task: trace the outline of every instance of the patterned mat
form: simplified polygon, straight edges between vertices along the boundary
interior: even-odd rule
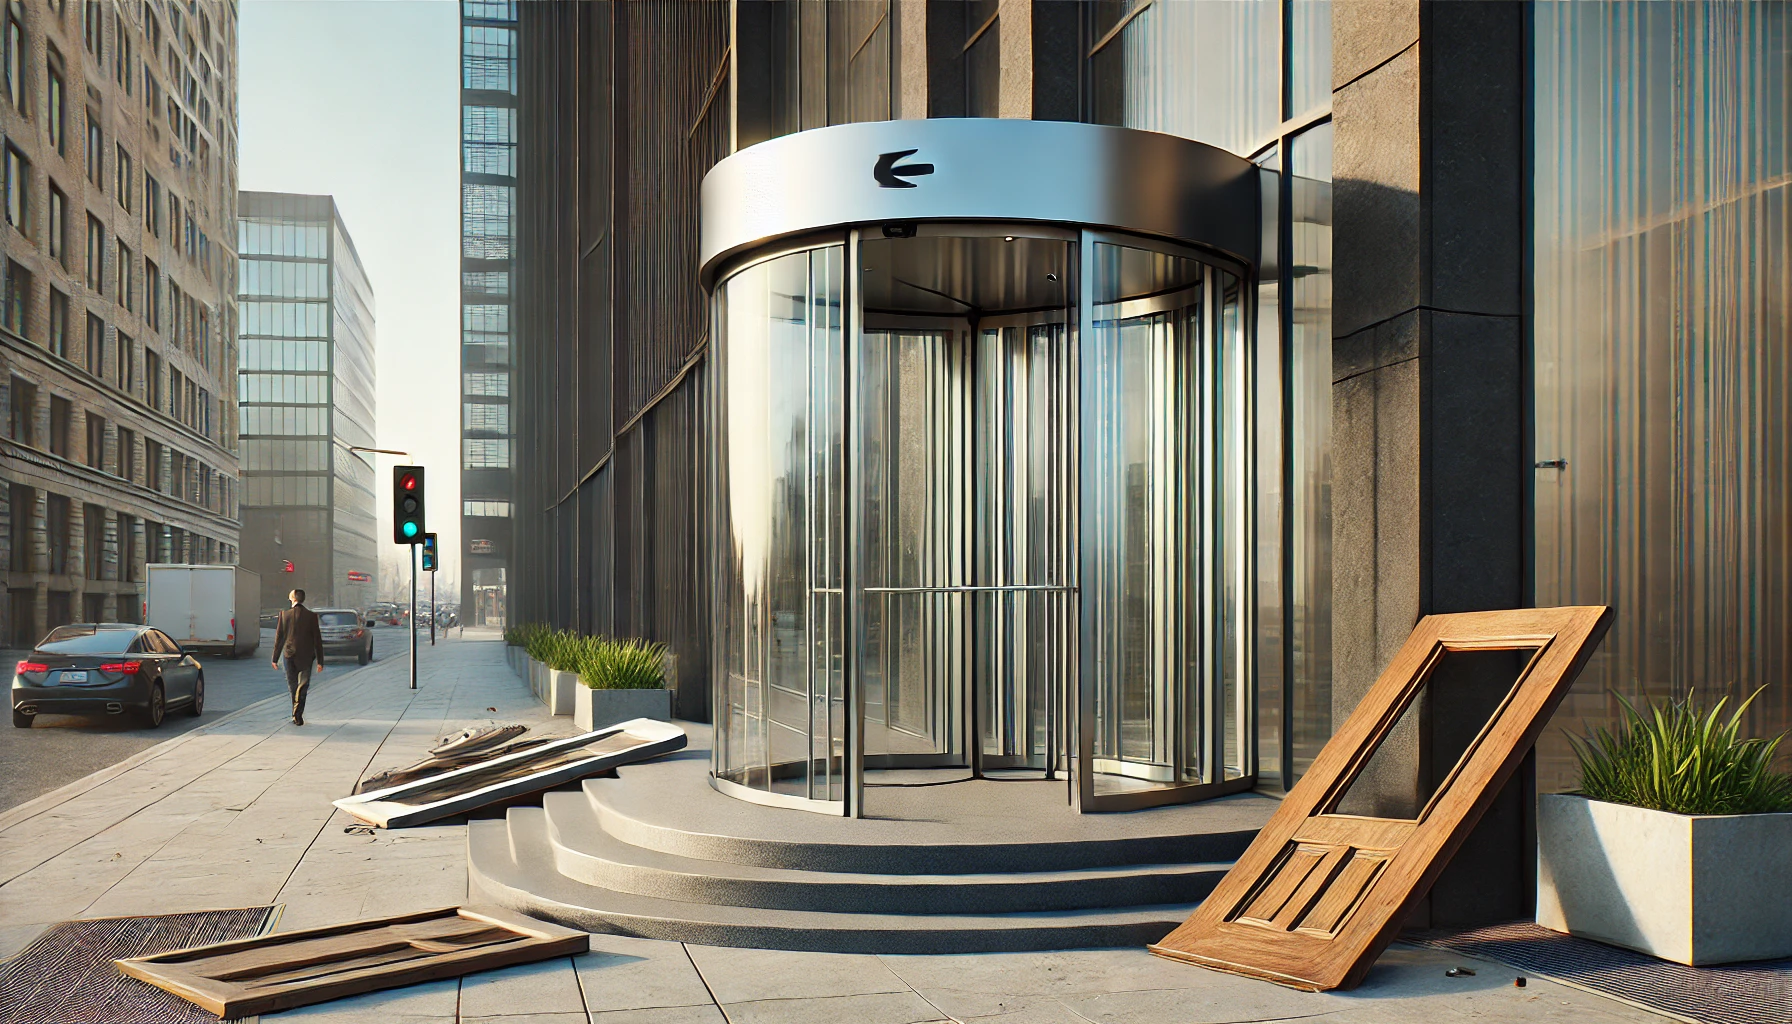
[[[67,921],[52,926],[11,959],[0,961],[0,1024],[218,1024],[218,1017],[176,996],[118,972],[113,960],[263,934],[272,929],[279,907],[267,906],[171,915]]]
[[[1690,967],[1627,950],[1558,933],[1525,921],[1458,932],[1420,932],[1403,935],[1402,940],[1502,962],[1516,969],[1701,1024],[1785,1024],[1792,1021],[1792,959],[1700,967]]]

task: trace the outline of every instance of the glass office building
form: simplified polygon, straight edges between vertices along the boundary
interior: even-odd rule
[[[863,2],[519,6],[514,274],[512,619],[660,640],[675,654],[679,714],[715,723],[714,777],[738,796],[845,807],[857,756],[974,769],[979,760],[1049,773],[1068,761],[1075,729],[1085,770],[1200,796],[1239,779],[1272,794],[1295,784],[1422,615],[1531,605],[1610,603],[1618,623],[1540,742],[1533,783],[1547,792],[1576,784],[1564,730],[1612,722],[1624,697],[1760,695],[1747,718],[1757,735],[1792,727],[1792,547],[1785,539],[1792,221],[1785,202],[1792,4],[1436,4],[1395,9],[1304,0],[914,4]],[[1197,143],[1252,167],[1252,245],[1074,215],[1016,215],[1045,165],[1075,165],[1086,146],[1027,163],[996,120],[1110,126]],[[1527,777],[1500,795],[1474,846],[1485,860],[1439,881],[1439,919],[1475,920],[1487,892],[1522,910]],[[1396,805],[1446,773],[1463,742],[1454,694],[1439,693],[1387,745],[1400,764],[1373,782]],[[1116,285],[1103,245],[1149,253],[1196,311]],[[972,161],[919,119],[958,119],[989,141]],[[1133,193],[1151,196],[1182,164],[1133,160]],[[1010,161],[1009,190],[954,196]],[[1191,480],[1183,506],[1155,499],[1164,480]],[[730,194],[730,167],[778,170]],[[747,225],[720,249],[707,240],[730,217]],[[794,227],[778,218],[806,204],[829,210]],[[1125,368],[1153,351],[1148,389]],[[1169,320],[1128,334],[1135,313]],[[1189,209],[1224,207],[1191,188]]]
[[[512,0],[465,0],[462,6],[461,179],[462,183],[461,368],[462,503],[461,618],[471,624],[503,624],[506,619],[512,500],[511,308],[517,150],[517,62],[516,3]]]
[[[250,541],[243,546],[241,564],[262,576],[262,609],[283,607],[287,590],[305,589],[310,606],[363,607],[373,601],[377,570],[375,480],[371,456],[349,451],[351,446],[372,446],[375,434],[374,297],[353,244],[332,197],[242,192],[238,233],[241,358],[238,381],[242,462],[242,515]]]

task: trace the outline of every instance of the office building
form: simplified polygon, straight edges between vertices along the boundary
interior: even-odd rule
[[[511,426],[511,301],[515,208],[517,117],[516,3],[512,0],[481,0],[462,4],[461,179],[462,183],[461,368],[461,619],[472,625],[502,625],[506,618],[509,559],[512,545],[513,432]]]
[[[0,542],[9,598],[0,605],[0,637],[13,646],[30,646],[50,628],[69,621],[140,620],[144,564],[152,562],[235,562],[239,543],[236,406],[231,393],[238,363],[233,240],[237,189],[237,7],[216,2],[104,4],[22,0],[0,11],[5,96],[0,97],[0,133],[4,133],[4,265],[0,267],[0,371],[7,408],[0,471],[7,488]]]
[[[1436,924],[1504,920],[1530,912],[1529,793],[1575,785],[1564,730],[1613,721],[1617,699],[1761,694],[1746,718],[1757,735],[1792,727],[1792,549],[1783,530],[1792,483],[1786,326],[1791,5],[1232,2],[865,2],[518,4],[511,619],[650,639],[673,651],[679,714],[714,725],[710,785],[742,799],[847,815],[865,813],[866,773],[894,767],[1068,773],[1079,810],[1141,807],[1293,786],[1424,614],[1533,605],[1613,604],[1618,622],[1516,778],[1432,890],[1426,912]],[[1380,809],[1415,813],[1511,683],[1484,676],[1427,691],[1352,791]]]
[[[373,446],[375,433],[375,315],[373,291],[332,196],[242,192],[238,230],[242,353],[238,384],[241,430],[243,565],[261,575],[263,610],[283,607],[290,589],[305,589],[310,605],[362,607],[373,602],[377,576],[376,485],[373,457],[350,449]]]

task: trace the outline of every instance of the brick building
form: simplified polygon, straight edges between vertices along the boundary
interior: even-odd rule
[[[0,604],[0,638],[27,646],[50,627],[67,621],[138,619],[145,562],[236,562],[238,539],[235,377],[237,370],[234,234],[237,173],[236,9],[233,3],[10,1],[0,13],[5,214],[0,285],[0,390],[5,428],[0,437],[0,558],[9,598]]]

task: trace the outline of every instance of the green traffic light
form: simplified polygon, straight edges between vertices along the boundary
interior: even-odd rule
[[[402,526],[402,531],[406,537],[413,537],[417,535],[418,531],[418,525],[414,522],[405,522]]]

